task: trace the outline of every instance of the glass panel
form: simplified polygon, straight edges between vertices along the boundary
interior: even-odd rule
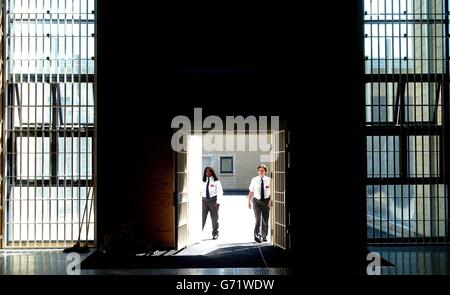
[[[366,123],[379,123],[394,122],[394,110],[395,94],[394,89],[396,89],[396,85],[393,83],[371,83],[366,85]]]
[[[446,235],[445,229],[439,221],[447,219],[448,214],[446,204],[447,195],[444,185],[369,185],[367,188],[367,204],[368,238],[390,237],[409,238],[422,238],[427,236],[442,237]]]
[[[233,173],[233,158],[231,157],[222,157],[220,158],[221,164],[221,173]]]
[[[12,204],[17,210],[14,211],[12,222],[16,224],[22,224],[22,226],[15,226],[12,235],[13,239],[9,239],[9,241],[18,240],[66,240],[71,241],[77,239],[79,230],[78,223],[81,219],[84,210],[86,209],[85,223],[90,212],[90,219],[91,223],[89,231],[89,239],[94,240],[94,228],[93,226],[94,214],[92,198],[92,186],[90,190],[89,200],[86,204],[89,189],[84,187],[80,188],[69,188],[55,187],[50,189],[46,189],[30,187],[15,187],[13,196],[22,196],[24,199],[13,200]],[[55,231],[57,223],[63,226],[58,228],[58,233],[52,233],[52,227]],[[64,224],[73,226],[66,227],[64,233]],[[85,232],[85,227],[83,226],[82,232]]]
[[[367,136],[367,176],[371,178],[380,177],[400,177],[400,157],[399,136]]]
[[[58,170],[58,174],[60,177],[77,178],[79,177],[84,178],[92,178],[92,138],[68,138],[60,138],[58,141],[58,163],[59,165]]]
[[[439,156],[439,136],[409,136],[408,139],[409,174],[409,176],[416,177],[435,177],[439,176],[439,163],[440,165]]]
[[[366,73],[442,73],[444,69],[445,55],[443,49],[444,39],[443,20],[445,15],[442,1],[423,1],[403,0],[395,1],[375,0],[371,1],[365,0],[365,24],[364,28],[365,40]]]

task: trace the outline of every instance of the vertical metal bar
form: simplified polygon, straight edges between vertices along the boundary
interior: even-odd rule
[[[420,23],[420,40],[421,46],[420,45],[421,72],[423,78],[426,73],[424,73],[424,45],[423,20],[426,15],[424,11],[424,5],[422,0],[421,0],[420,4],[421,4],[420,10],[421,14]],[[422,243],[425,243],[426,232],[425,213],[425,185],[421,182],[422,194],[422,218],[423,234]],[[421,82],[420,105],[420,121],[423,122],[423,109],[424,87],[424,83],[422,78]],[[414,146],[415,164],[414,162],[416,174],[415,175],[417,178],[418,171],[418,167],[417,156],[418,158],[417,143],[418,137],[414,133]]]
[[[9,230],[7,234],[8,234],[7,241],[11,240],[11,245],[14,245],[14,226],[15,228],[14,219],[14,192],[15,170],[15,163],[14,159],[16,156],[14,152],[15,148],[14,139],[14,134],[13,130],[14,126],[14,110],[13,106],[14,98],[14,87],[13,83],[9,83],[7,88],[8,106],[8,120],[7,124],[8,132],[8,140],[7,149],[9,163],[8,168],[8,195],[10,207],[6,207],[11,209],[7,212],[8,216],[8,226]]]
[[[35,77],[34,85],[35,101],[35,109],[34,107],[35,115],[35,121],[36,119],[35,130],[37,133],[38,129],[38,109],[40,104],[38,101],[38,84],[37,80],[38,68],[37,54],[38,50],[38,21],[37,6],[37,2],[35,2],[34,13],[35,11],[34,18],[34,45],[35,51],[32,56],[34,58],[33,62],[34,62],[35,69],[34,73]],[[37,217],[38,195],[38,191],[37,182],[35,181],[34,189],[35,193],[34,196],[35,200],[34,203],[35,213],[35,221],[34,232],[35,234],[34,245],[37,246],[38,234],[37,236],[38,221]],[[36,132],[35,141],[35,177],[37,181],[38,178],[38,164],[39,166],[37,155],[37,148],[39,143],[37,134]],[[42,158],[43,153],[42,149],[40,153]],[[42,208],[41,210],[41,219],[42,217]]]
[[[438,52],[439,56],[439,60],[441,79],[439,82],[439,87],[436,94],[437,94],[435,107],[435,111],[434,122],[436,126],[436,129],[439,129],[439,124],[438,113],[440,108],[442,93],[442,88],[444,83],[445,67],[443,60],[443,53],[446,47],[445,42],[444,31],[445,33],[444,24],[444,7],[445,9],[444,1],[440,1],[439,21],[440,36],[439,34],[441,48]],[[442,133],[436,138],[438,142],[436,146],[435,155],[436,163],[437,167],[436,172],[436,180],[438,200],[438,231],[439,241],[443,244],[445,237],[441,235],[442,230],[445,230],[445,227],[443,228],[441,223],[443,218],[441,210],[442,205],[444,201],[442,197],[446,192],[441,190],[442,174],[442,167],[443,163],[441,153],[445,150],[440,148],[443,141],[443,135]]]
[[[429,96],[429,105],[428,110],[429,114],[428,118],[429,122],[428,126],[432,126],[435,131],[437,129],[432,120],[432,109],[434,104],[434,100],[438,99],[438,96],[436,96],[436,88],[438,88],[438,49],[437,51],[438,43],[438,38],[437,40],[438,30],[437,23],[439,18],[438,15],[438,9],[436,0],[434,0],[434,19],[433,23],[434,53],[434,81],[432,91]],[[433,219],[432,223],[432,227],[434,235],[434,241],[439,243],[439,223],[436,219],[439,213],[438,184],[430,184],[433,188],[433,200],[431,208],[432,208],[431,217]],[[430,135],[429,138],[429,176],[432,180],[434,176],[434,169],[436,168],[434,153],[436,142],[437,135]],[[433,101],[432,99],[434,95],[435,96]]]
[[[30,100],[31,102],[31,89],[33,89],[34,97],[34,102],[29,104],[33,106],[34,124],[34,129],[33,127],[34,135],[33,139],[34,143],[33,162],[34,163],[33,180],[33,198],[34,218],[32,222],[33,234],[33,246],[36,247],[36,241],[37,237],[36,230],[36,224],[37,220],[36,214],[37,210],[36,201],[36,186],[37,186],[36,182],[37,172],[36,174],[37,164],[37,135],[37,106],[36,83],[36,78],[35,81],[28,80],[29,94]],[[34,45],[35,43],[36,36],[33,36],[31,27],[33,27],[31,23],[34,19],[34,26],[36,23],[36,18],[31,13],[31,4],[29,0],[28,5],[28,36],[29,40],[28,45],[28,63],[30,68],[32,68],[33,58],[31,47],[32,42]],[[29,77],[31,77],[31,74],[29,70]],[[31,129],[30,125],[28,128]],[[36,45],[34,48],[36,49]]]
[[[373,11],[372,2],[370,2],[370,26],[369,24],[370,32],[370,64],[371,62],[370,70],[371,77],[370,90],[371,88],[370,95],[370,120],[373,125],[374,118],[373,114],[374,104],[373,96],[374,96],[374,85],[373,70],[374,52],[373,45],[374,41],[373,34],[374,36],[373,27]],[[372,184],[372,215],[372,238],[376,237],[375,236],[375,226],[376,228],[375,219],[375,210],[374,191],[374,187]],[[371,151],[370,149],[371,157],[371,178],[375,177],[374,173],[375,167],[375,163],[374,154],[375,156],[374,147],[374,137],[370,137],[371,139]]]
[[[70,174],[69,172],[70,178],[70,211],[70,240],[72,241],[74,240],[73,223],[74,213],[73,209],[74,205],[74,201],[73,178],[73,127],[74,129],[73,120],[73,116],[74,112],[73,105],[73,101],[75,97],[74,94],[74,66],[75,66],[73,58],[74,56],[74,35],[73,33],[74,25],[73,2],[71,11],[70,15],[71,19],[70,25],[72,34],[66,38],[71,38],[70,46],[71,44],[71,54],[69,62],[70,64],[70,76],[71,80],[70,87],[70,126],[72,130],[69,140],[70,140]]]
[[[388,81],[388,76],[389,75],[385,74],[385,84],[386,110],[385,108],[386,114],[386,125],[390,124],[389,110],[394,109],[393,104],[394,99],[394,95],[388,90],[392,87]],[[386,186],[386,205],[387,211],[386,209],[387,214],[386,218],[387,226],[387,231],[386,242],[389,238],[390,234],[390,215],[389,206],[390,190],[390,186]],[[388,53],[389,49],[387,40],[388,40],[387,22],[385,20],[384,24],[385,61],[385,66],[387,69],[389,62],[388,64],[388,60],[389,54]],[[391,152],[393,153],[393,162],[394,168],[393,175],[388,175],[388,177],[395,177],[395,163],[396,159],[395,152],[395,136],[389,136],[388,139],[391,138],[392,140],[393,148]],[[386,14],[387,0],[384,0],[384,10],[385,18],[386,20]],[[388,150],[387,166],[389,170],[389,152]],[[393,115],[392,121],[394,122],[395,115]],[[389,140],[388,142],[388,148],[389,146]]]
[[[42,83],[41,88],[42,92],[42,106],[41,110],[42,114],[42,130],[44,131],[46,130],[45,113],[47,106],[46,96],[45,89],[45,43],[44,37],[45,31],[45,16],[44,11],[45,9],[43,0],[41,10],[41,36],[40,36],[42,44],[41,53],[41,68],[40,73],[42,77]],[[41,159],[42,181],[41,185],[41,189],[42,193],[41,198],[42,222],[41,227],[41,245],[44,245],[45,229],[45,224],[46,218],[45,213],[45,192],[46,194],[45,179],[50,175],[46,175],[45,166],[45,158],[47,153],[45,147],[46,143],[45,139],[46,137],[43,131],[42,133],[42,147],[43,155]]]
[[[16,112],[18,112],[16,105],[16,96],[17,96],[15,83],[17,83],[17,79],[16,75],[13,75],[12,82],[13,82],[12,87],[13,98],[11,106],[12,106],[12,114],[14,118],[12,129],[13,138],[12,145],[14,155],[15,163],[13,170],[13,180],[12,178],[13,186],[13,203],[14,207],[13,218],[14,245],[14,246],[19,243],[20,236],[19,229],[20,225],[17,224],[17,220],[16,216],[20,213],[18,204],[20,196],[20,192],[16,188],[16,181],[18,177],[18,156],[17,137],[15,133],[16,126],[18,125],[18,116],[16,116]],[[16,56],[15,52],[17,44],[17,39],[14,32],[13,39],[12,59],[13,65],[13,71],[16,71],[16,62],[15,58]],[[12,14],[13,20],[16,15]]]
[[[58,8],[59,0],[53,0],[51,7],[55,19],[52,25],[57,28],[52,28],[52,31],[56,31],[56,36],[51,35],[51,42],[55,41],[55,46],[53,56],[55,66],[56,82],[56,101],[55,110],[57,119],[56,132],[55,130],[56,146],[55,164],[56,168],[55,180],[56,196],[56,216],[55,220],[56,234],[56,240],[58,244],[60,243],[59,228],[60,227],[59,222],[60,222],[59,217],[60,214],[59,209],[59,179],[60,181],[59,172],[59,135],[61,115],[61,104],[59,84],[60,82],[59,61],[58,57],[60,44],[59,41],[59,12]],[[56,5],[56,11],[54,10]]]
[[[78,234],[81,238],[81,226],[83,221],[82,212],[82,208],[85,208],[82,205],[82,189],[81,184],[79,180],[81,180],[81,163],[80,159],[81,151],[81,129],[82,125],[81,114],[81,110],[82,94],[83,94],[81,85],[82,77],[82,61],[83,63],[82,54],[82,20],[82,0],[79,0],[78,11],[78,49],[79,53],[78,62],[78,78],[79,82],[77,83],[78,95],[78,102],[77,106],[78,114],[77,126],[78,124],[77,141],[77,168],[78,192],[78,198],[79,222],[78,226],[79,230]]]
[[[90,0],[85,0],[85,13],[84,17],[86,29],[85,30],[86,35],[85,39],[86,45],[86,69],[85,78],[86,76],[85,91],[86,91],[85,96],[85,122],[84,121],[86,135],[85,136],[85,150],[84,154],[85,158],[85,177],[86,185],[85,189],[86,189],[88,193],[86,202],[88,204],[89,199],[92,203],[92,200],[89,195],[90,193],[90,189],[89,178],[88,174],[89,168],[88,155],[89,147],[89,131],[88,133],[89,125],[89,111],[88,107],[89,103],[89,88],[90,90],[89,83],[89,39],[89,14],[88,7],[89,9],[88,1]],[[88,235],[90,231],[88,230],[90,226],[89,221],[90,213],[85,220],[87,220],[86,225],[86,242],[90,241]],[[90,205],[85,207],[90,209]]]
[[[75,88],[75,84],[73,83],[75,76],[75,36],[74,32],[75,26],[75,11],[74,4],[72,1],[72,22],[71,27],[72,51],[71,62],[72,66],[71,69],[72,71],[71,76],[72,80],[71,87],[72,96],[71,105],[71,125],[74,129],[74,117],[75,111],[74,113]],[[76,212],[74,212],[74,194],[75,190],[73,186],[74,180],[74,158],[73,160],[74,152],[74,131],[71,134],[71,152],[70,156],[71,156],[70,160],[71,164],[71,192],[72,204],[71,206],[72,210],[71,215],[72,213],[71,220],[71,239],[75,241],[74,236],[78,234],[73,232],[74,228],[74,214],[79,214]]]
[[[2,157],[2,171],[4,171],[3,177],[1,181],[1,184],[3,200],[2,205],[4,206],[2,214],[0,214],[0,218],[2,218],[2,226],[1,230],[3,236],[0,242],[2,243],[0,246],[2,248],[6,247],[8,239],[8,235],[7,231],[9,224],[8,212],[9,210],[9,176],[8,171],[10,163],[6,163],[10,157],[8,155],[9,150],[8,147],[8,139],[9,141],[7,119],[8,121],[8,103],[7,99],[8,95],[7,72],[7,56],[6,45],[8,41],[7,38],[8,27],[7,22],[8,17],[6,14],[8,4],[6,0],[5,0],[1,8],[2,12],[1,19],[3,32],[4,32],[1,42],[2,47],[1,50],[3,64],[1,65],[2,77],[1,82],[3,86],[3,91],[2,104],[4,108],[2,111],[3,120],[2,129],[1,131],[3,140],[2,145],[3,150]]]
[[[15,81],[15,77],[14,73],[15,69],[14,53],[15,41],[15,37],[11,28],[14,26],[13,19],[14,0],[10,0],[11,2],[8,24],[10,24],[10,28],[9,32],[11,45],[9,52],[10,66],[12,75],[8,76],[11,88],[10,87],[11,97],[10,105],[11,125],[10,131],[11,137],[11,151],[10,149],[12,155],[11,159],[13,160],[11,166],[11,232],[11,246],[15,246],[16,234],[15,214],[16,208],[16,199],[15,182],[17,175],[17,160],[16,137],[14,132],[15,124],[15,112],[16,110],[14,106],[15,99],[15,95],[14,93],[15,89],[14,85]]]
[[[446,16],[446,0],[441,2],[441,10],[440,14],[441,24],[441,39],[442,46],[440,54],[442,71],[441,82],[440,80],[439,98],[436,105],[436,112],[435,121],[436,125],[445,128],[442,124],[442,108],[444,92],[444,86],[446,78],[446,61],[445,53],[447,46],[448,48],[446,33],[446,24],[445,20]],[[444,170],[445,164],[444,156],[445,152],[445,147],[444,143],[445,139],[445,132],[441,132],[439,139],[438,151],[436,156],[438,160],[439,169],[438,170],[438,180],[439,188],[438,195],[442,198],[441,202],[443,202],[443,216],[440,216],[439,224],[443,223],[443,236],[439,233],[441,239],[443,243],[447,243],[446,225],[445,220],[446,222],[446,182],[444,178],[445,174]],[[443,189],[441,192],[441,184],[443,182]]]
[[[22,100],[20,96],[22,91],[19,92],[19,88],[21,91],[22,79],[22,69],[23,65],[22,63],[22,59],[18,58],[17,61],[19,64],[19,74],[18,83],[15,84],[15,88],[17,108],[19,117],[19,121],[20,139],[17,143],[18,145],[18,151],[21,162],[18,166],[18,176],[20,192],[19,193],[19,217],[18,221],[19,229],[19,245],[22,246],[22,216],[23,212],[22,208],[23,194],[22,184],[23,174],[23,165],[24,167],[23,158],[22,147],[23,145],[22,130],[23,117],[21,116],[22,112],[21,102]],[[21,30],[16,30],[18,33],[18,47],[20,54],[22,51],[22,37]],[[17,17],[21,22],[21,14],[20,12],[17,13]],[[20,0],[21,5],[22,0]]]
[[[391,47],[392,55],[391,59],[392,65],[392,77],[394,77],[395,71],[394,72],[395,66],[395,33],[394,29],[395,27],[393,14],[394,6],[394,0],[391,0],[391,40],[392,38]],[[397,231],[396,227],[397,221],[397,210],[394,210],[394,238],[397,239]],[[397,204],[397,189],[394,189],[394,208],[396,208]],[[401,108],[400,101],[400,100],[398,100],[397,108]],[[394,92],[395,87],[395,83],[393,83],[393,86],[392,91]],[[399,145],[400,154],[401,156],[401,145]],[[400,168],[402,167],[401,164],[401,157],[400,160]],[[388,22],[386,20],[386,26]],[[395,79],[391,80],[395,82]],[[399,83],[399,81],[396,82]]]
[[[444,181],[445,213],[445,223],[446,227],[445,234],[445,242],[448,242],[448,235],[450,224],[450,218],[448,217],[448,213],[450,209],[450,202],[448,202],[448,195],[449,173],[446,172],[449,166],[449,158],[446,154],[445,151],[449,145],[448,127],[449,121],[449,98],[450,94],[449,87],[450,60],[449,37],[449,4],[448,0],[444,0],[443,3],[443,11],[445,15],[444,20],[444,45],[443,47],[445,52],[444,55],[444,72],[443,76],[444,82],[442,86],[443,87],[442,108],[442,118],[443,116],[442,125],[443,130],[442,134],[443,138],[442,138],[444,149],[441,150],[443,161],[442,166],[443,164],[443,174],[442,176]]]
[[[11,90],[11,99],[10,103],[11,109],[11,127],[10,131],[11,135],[11,150],[13,162],[11,166],[11,225],[12,223],[11,236],[12,246],[15,246],[15,232],[16,228],[15,219],[16,202],[15,189],[15,185],[17,166],[17,159],[15,137],[14,129],[15,127],[15,106],[14,108],[15,95],[14,93],[15,89],[14,85],[15,81],[15,74],[14,76],[15,68],[15,62],[14,60],[15,56],[14,52],[15,42],[15,36],[11,28],[14,25],[13,20],[14,15],[13,15],[15,0],[10,0],[11,5],[10,10],[8,23],[10,28],[9,31],[11,46],[10,45],[9,55],[11,71],[12,75],[10,77],[8,74],[8,79],[10,79]]]
[[[29,84],[30,78],[30,73],[28,69],[26,76],[27,74],[27,80],[26,84],[27,92],[27,120],[26,124],[27,136],[27,182],[27,226],[26,224],[27,231],[26,240],[27,238],[27,246],[30,246],[30,232],[29,234],[30,228],[30,164],[32,152],[31,154],[30,149],[30,109],[31,101]],[[27,0],[27,6],[28,8],[26,16],[27,36],[25,37],[27,41],[25,46],[27,47],[26,52],[25,61],[27,65],[27,69],[30,65],[29,63],[30,41],[29,16],[28,12],[30,4],[30,0]],[[22,23],[22,27],[24,27],[25,23]]]
[[[416,49],[417,37],[420,41],[421,35],[419,34],[417,35],[417,27],[416,4],[417,0],[413,0],[412,12],[413,14],[412,20],[414,25],[413,30],[414,33],[413,38],[413,47],[414,53],[413,51],[414,65],[414,73],[418,73],[417,64],[417,56]],[[419,226],[417,209],[419,204],[417,196],[418,186],[416,181],[413,184],[415,196],[414,198],[415,204],[415,217],[414,215],[415,223],[415,242],[418,243],[418,236]],[[417,86],[421,84],[421,79],[419,83],[416,79],[416,75],[414,75],[414,80],[413,84],[414,86],[413,97],[413,101],[414,121],[417,121],[417,98],[418,94],[417,91]],[[414,163],[416,163],[417,159],[415,152],[412,153],[412,157],[414,157]],[[410,168],[411,173],[417,174],[411,168],[411,162],[409,158]],[[412,144],[409,147],[409,157],[411,157],[411,154]],[[422,16],[419,9],[419,19]],[[420,63],[420,67],[422,70],[422,66]],[[420,27],[420,20],[419,22],[419,29]],[[419,54],[422,49],[419,50]],[[413,168],[416,169],[416,167]]]
[[[403,2],[405,5],[403,14],[405,19],[405,49],[406,55],[404,58],[406,65],[406,73],[405,90],[404,94],[405,98],[405,106],[404,104],[405,111],[406,121],[409,122],[411,118],[410,117],[410,111],[409,113],[411,103],[410,98],[409,88],[410,82],[408,77],[409,71],[409,41],[408,43],[409,38],[409,34],[408,25],[409,27],[408,18],[408,1]],[[411,241],[411,232],[410,199],[411,196],[409,178],[407,174],[407,178],[408,206],[408,243],[412,242]],[[399,19],[401,20],[402,11],[399,10]],[[399,5],[399,9],[401,9],[401,5]],[[406,156],[408,159],[408,155],[406,152]],[[409,163],[409,159],[408,160]]]
[[[97,166],[97,149],[98,145],[97,138],[97,85],[96,87],[97,79],[97,66],[98,54],[97,52],[98,48],[97,44],[98,40],[98,28],[97,23],[98,19],[97,17],[98,5],[99,5],[97,0],[93,0],[94,11],[92,12],[94,21],[93,22],[94,37],[93,41],[94,45],[94,54],[93,71],[92,73],[94,77],[93,83],[93,98],[92,102],[93,116],[93,132],[91,148],[92,158],[91,163],[92,161],[92,176],[91,176],[93,188],[94,216],[93,220],[94,226],[94,240],[96,243],[99,241],[98,236],[98,231],[97,212],[98,208],[97,203],[97,177],[96,177],[98,169]]]
[[[17,107],[19,112],[19,127],[20,131],[19,152],[19,156],[21,159],[21,163],[19,167],[20,194],[19,203],[19,226],[20,246],[23,247],[23,235],[22,230],[23,226],[22,219],[22,215],[24,214],[22,206],[23,200],[24,199],[23,194],[23,187],[22,182],[24,174],[23,167],[27,164],[26,162],[24,166],[24,153],[22,152],[23,144],[23,135],[22,137],[24,127],[23,126],[23,118],[24,117],[20,118],[23,111],[22,104],[23,100],[21,96],[23,93],[22,89],[23,81],[23,60],[21,57],[18,61],[20,65],[19,70],[19,84],[16,84],[17,88],[16,97],[19,98]],[[19,51],[21,55],[23,52],[23,42],[22,25],[18,31],[20,40],[19,45]],[[23,13],[19,13],[19,23],[23,23],[22,14]],[[23,0],[20,0],[21,8],[23,7]],[[20,93],[18,90],[20,87]]]
[[[378,2],[377,9],[377,30],[376,28],[377,36],[377,57],[378,73],[381,73],[381,67],[380,63],[381,59],[381,53],[380,38],[381,33],[380,24],[382,19],[385,18],[386,7],[384,7],[384,15],[380,9],[380,2]],[[377,82],[377,98],[376,105],[377,113],[377,118],[374,118],[377,124],[381,124],[381,113],[382,109],[381,100],[381,84],[382,82],[379,74]],[[385,137],[380,136],[378,140],[378,147],[377,151],[378,157],[378,175],[374,176],[379,178],[383,177],[383,165],[382,161],[383,153],[384,148],[382,146],[382,142]],[[382,238],[383,232],[383,225],[382,202],[383,198],[382,192],[382,188],[380,185],[379,190],[380,190],[379,197],[379,215],[378,220],[379,224],[379,228]],[[372,104],[375,104],[373,100],[374,97],[372,92]],[[373,210],[375,210],[375,206],[373,206]],[[375,220],[375,214],[373,214],[374,218]],[[385,89],[387,86],[385,84]]]
[[[400,129],[400,137],[399,135],[400,143],[400,148],[399,146],[400,154],[401,181],[400,188],[400,198],[401,206],[402,210],[400,211],[401,225],[401,241],[403,244],[405,236],[404,229],[404,199],[405,181],[407,178],[408,167],[407,165],[408,161],[407,152],[408,149],[407,144],[408,137],[406,132]],[[399,81],[398,87],[399,103],[398,110],[399,108],[399,123],[402,127],[407,121],[406,115],[405,92],[405,82]],[[401,72],[401,66],[400,69]]]
[[[407,44],[406,45],[409,50],[408,53],[408,59],[412,58],[412,67],[411,72],[412,74],[416,73],[416,69],[415,50],[414,46],[415,44],[415,18],[413,17],[415,8],[413,0],[412,5],[408,8],[406,12],[407,24],[407,30],[411,29],[411,34],[408,33],[408,39],[406,40]],[[408,204],[409,236],[409,242],[416,241],[416,235],[417,231],[415,217],[411,208],[413,201],[415,204],[416,200],[415,196],[416,190],[416,184],[413,180],[412,182],[410,173],[411,169],[408,167],[408,173],[407,177],[408,183],[408,198],[409,206]],[[417,121],[416,106],[416,100],[417,96],[416,87],[417,86],[416,75],[413,75],[413,78],[408,81],[407,104],[407,108],[408,118],[415,122]],[[411,163],[410,156],[409,152],[407,152],[408,166],[411,167]],[[408,64],[408,72],[410,69],[411,64]]]
[[[431,84],[430,82],[433,71],[433,57],[432,44],[433,38],[432,25],[430,21],[433,15],[431,4],[431,0],[427,1],[426,21],[427,31],[427,45],[428,43],[427,52],[427,75],[428,81],[426,85],[427,87],[427,100],[422,103],[422,108],[424,107],[426,102],[430,100]],[[429,229],[429,241],[432,237],[432,223],[431,219],[432,195],[431,185],[426,185],[424,181],[425,173],[425,135],[420,135],[421,143],[421,161],[422,159],[421,168],[421,180],[424,185],[428,190],[428,201],[429,207],[427,211],[430,213],[429,217],[426,221],[427,228]],[[422,116],[422,122],[425,122],[425,111],[423,111]],[[430,133],[429,125],[427,128],[428,134]],[[427,215],[424,215],[425,220]]]
[[[436,70],[434,61],[436,57],[434,53],[436,45],[434,37],[435,33],[433,25],[436,20],[435,9],[433,6],[434,2],[431,0],[429,3],[429,16],[428,18],[429,26],[428,30],[429,34],[429,64],[429,77],[435,77]],[[422,147],[424,155],[422,169],[422,182],[424,179],[429,173],[431,166],[429,151],[431,144],[431,135],[423,136],[422,137],[424,140],[424,144]],[[434,222],[433,214],[434,196],[433,185],[431,182],[428,184],[429,192],[429,225],[430,231],[429,242],[431,243],[435,240],[433,239],[434,233]],[[430,102],[433,96],[433,87],[435,83],[430,81],[436,81],[433,79],[428,82],[428,92],[426,110],[426,124],[427,134],[431,134],[431,129],[432,127],[429,121],[430,110]]]
[[[63,118],[64,133],[63,142],[63,153],[62,158],[64,162],[63,164],[64,182],[63,188],[64,190],[64,245],[68,244],[67,243],[67,218],[66,214],[67,210],[67,172],[67,146],[66,131],[68,130],[67,125],[67,75],[68,74],[67,69],[67,65],[70,61],[64,60],[64,86],[64,97],[65,101],[64,101],[62,106],[64,115]],[[67,56],[67,29],[68,25],[67,20],[67,0],[64,0],[64,6],[63,8],[65,13],[63,14],[64,18],[64,58],[68,57]]]

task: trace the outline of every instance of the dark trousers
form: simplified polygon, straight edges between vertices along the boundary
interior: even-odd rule
[[[213,230],[211,235],[215,235],[219,233],[218,230],[219,225],[218,220],[218,212],[219,208],[217,206],[216,208],[217,199],[218,198],[214,197],[209,199],[203,198],[202,199],[202,229],[204,228],[207,218],[208,213],[209,211],[211,215],[212,225]]]
[[[259,235],[260,233],[263,238],[267,237],[268,231],[268,222],[270,209],[268,205],[269,205],[269,200],[268,198],[262,201],[255,198],[253,198],[253,209],[255,216],[255,222],[254,235]]]

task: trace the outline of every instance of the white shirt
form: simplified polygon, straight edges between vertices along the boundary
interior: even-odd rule
[[[217,196],[217,203],[219,203],[220,205],[220,201],[223,195],[223,189],[220,181],[219,180],[215,181],[213,177],[209,177],[209,195],[211,198],[215,196]],[[206,198],[206,186],[208,181],[207,177],[206,181],[202,181],[202,185],[201,196],[205,198]]]
[[[257,176],[252,179],[249,187],[249,191],[253,193],[253,197],[259,200],[261,199],[261,177]],[[264,187],[264,199],[268,199],[270,196],[270,177],[266,176],[263,177]]]

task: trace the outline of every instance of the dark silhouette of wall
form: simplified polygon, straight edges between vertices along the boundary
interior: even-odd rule
[[[323,4],[307,3],[298,15],[298,10],[266,8],[261,12],[242,8],[233,10],[233,17],[224,11],[213,9],[206,13],[180,7],[139,7],[141,3],[133,3],[133,13],[123,14],[123,7],[101,0],[98,71],[98,181],[97,222],[99,239],[115,224],[131,219],[138,224],[142,237],[156,244],[169,245],[173,240],[173,222],[164,223],[173,211],[173,165],[169,142],[171,133],[170,124],[173,117],[180,114],[191,115],[194,107],[202,107],[205,115],[279,115],[287,122],[291,135],[291,165],[288,173],[287,194],[291,216],[292,248],[302,263],[299,271],[323,274],[361,273],[364,268],[365,242],[365,226],[364,163],[362,58],[358,9],[358,1],[353,1]]]

